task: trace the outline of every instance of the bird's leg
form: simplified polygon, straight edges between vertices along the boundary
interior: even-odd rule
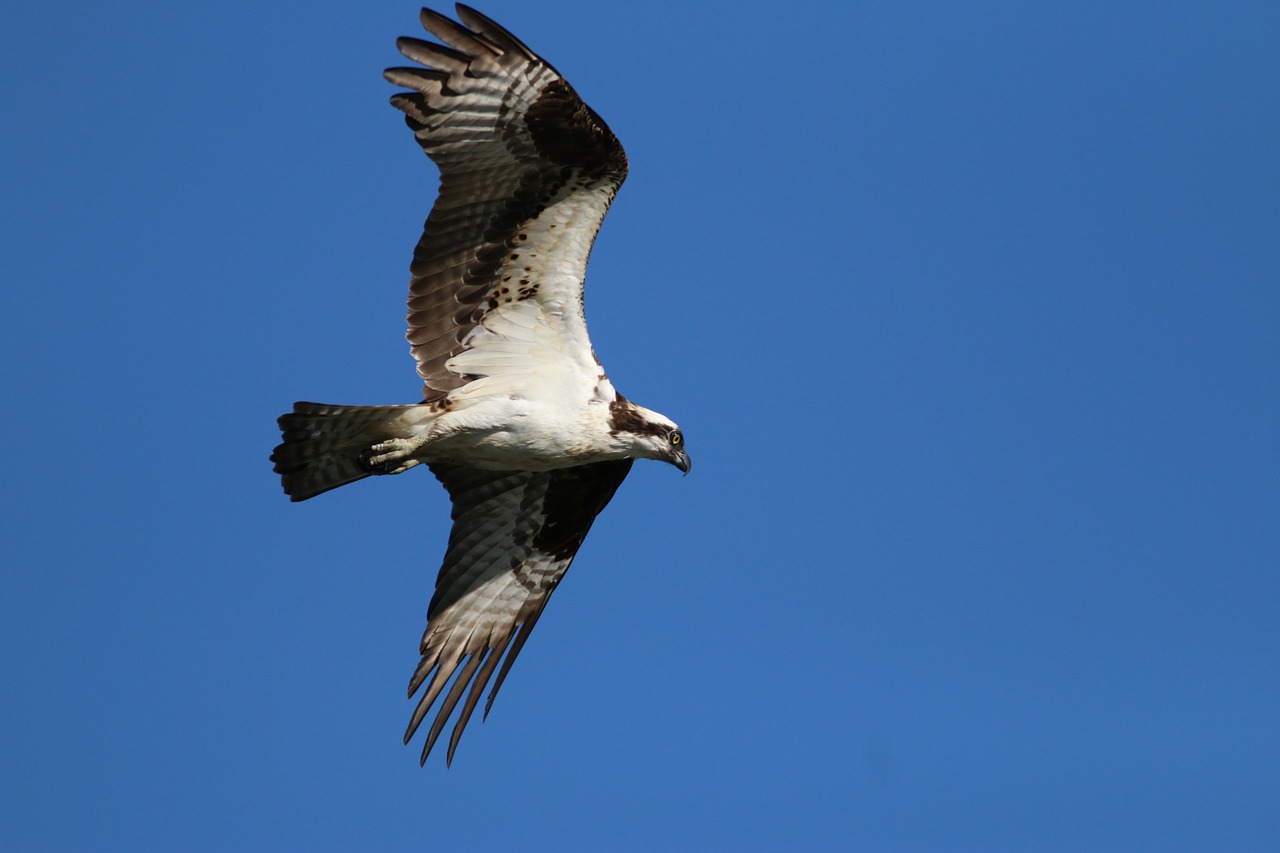
[[[418,465],[422,460],[412,457],[429,439],[431,434],[429,430],[409,438],[394,438],[372,445],[364,462],[378,474],[398,474]]]

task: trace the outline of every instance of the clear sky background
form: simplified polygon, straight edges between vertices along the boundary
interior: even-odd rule
[[[435,192],[436,174],[387,100],[395,37],[419,32],[414,2],[7,3],[0,15],[3,260],[3,788],[0,841],[5,850],[1260,850],[1280,847],[1280,13],[1275,3],[617,3],[493,0],[481,6],[561,69],[625,142],[633,168],[592,257],[587,306],[596,348],[620,391],[682,423],[694,473],[640,463],[599,521],[483,725],[473,719],[451,769],[399,743],[412,706],[403,698],[448,528],[448,500],[425,470],[362,483],[292,506],[269,468],[277,415],[299,398],[349,404],[414,402],[419,390],[403,336],[408,257]]]

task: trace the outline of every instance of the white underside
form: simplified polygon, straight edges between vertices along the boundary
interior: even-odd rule
[[[612,433],[610,406],[618,396],[593,354],[581,306],[582,280],[594,230],[578,226],[581,221],[599,222],[608,206],[611,190],[603,186],[595,191],[568,194],[521,227],[522,241],[504,261],[493,295],[494,303],[463,342],[466,349],[445,363],[451,373],[476,378],[446,395],[442,412],[425,405],[406,410],[399,420],[398,437],[375,447],[374,464],[401,463],[395,472],[423,462],[441,461],[502,470],[550,470],[612,459],[655,455],[635,435]]]

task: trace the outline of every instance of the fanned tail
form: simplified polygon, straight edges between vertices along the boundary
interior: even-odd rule
[[[412,410],[425,410],[422,405],[376,406],[344,406],[299,401],[291,412],[277,419],[284,438],[271,455],[275,472],[281,475],[284,490],[293,502],[303,501],[329,490],[381,472],[367,463],[371,446],[387,439],[406,436],[404,415]]]

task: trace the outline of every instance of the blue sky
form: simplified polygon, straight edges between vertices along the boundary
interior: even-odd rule
[[[587,541],[484,724],[473,720],[451,770],[399,742],[412,706],[403,698],[448,526],[447,498],[424,470],[359,484],[292,506],[269,469],[277,416],[299,398],[342,403],[411,403],[419,391],[403,337],[407,265],[437,179],[387,99],[395,36],[419,33],[413,3],[321,3],[11,3],[1,12],[3,141],[4,566],[0,605],[5,677],[0,841],[7,850],[781,850],[1259,850],[1280,847],[1280,63],[1280,9],[1269,3],[645,3],[601,7],[495,0],[481,7],[557,65],[625,142],[633,168],[592,257],[587,304],[595,345],[619,390],[681,422],[695,466],[687,479],[665,466],[639,464]]]

